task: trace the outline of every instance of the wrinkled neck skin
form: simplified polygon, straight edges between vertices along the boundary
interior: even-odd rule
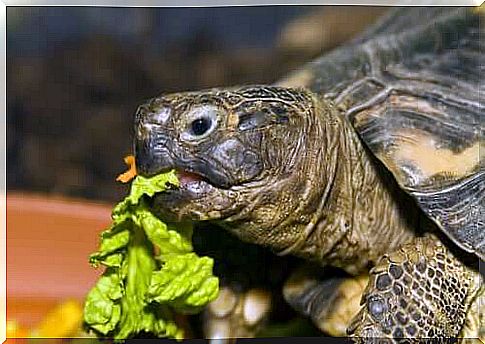
[[[351,274],[357,274],[369,268],[384,254],[411,240],[418,216],[417,207],[396,193],[401,192],[393,180],[379,171],[377,166],[363,146],[349,122],[327,101],[315,98],[313,104],[314,115],[306,116],[303,125],[304,135],[299,134],[298,144],[278,148],[282,150],[294,150],[288,155],[293,158],[277,162],[288,167],[286,178],[277,177],[253,195],[253,202],[239,214],[223,221],[222,225],[245,241],[268,246],[281,255],[291,254],[326,265],[330,265],[342,268]]]

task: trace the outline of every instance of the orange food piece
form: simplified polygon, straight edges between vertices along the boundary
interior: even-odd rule
[[[124,158],[124,162],[129,166],[129,169],[125,172],[119,175],[116,179],[116,181],[119,181],[123,183],[127,183],[131,181],[137,174],[135,162],[135,158],[133,155],[129,155]]]

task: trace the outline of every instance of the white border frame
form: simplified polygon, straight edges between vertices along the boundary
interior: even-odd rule
[[[297,6],[308,5],[359,5],[382,6],[479,6],[485,1],[481,0],[138,0],[131,0],[29,0],[0,0],[7,6],[88,6],[111,7],[193,7],[258,6],[283,5],[293,5]]]
[[[1,82],[0,99],[4,115],[0,121],[0,136],[1,140],[0,159],[0,261],[0,344],[6,340],[6,236],[6,125],[6,18],[6,6],[88,6],[111,7],[206,7],[229,6],[258,6],[281,5],[366,5],[389,6],[479,6],[485,2],[481,0],[354,0],[335,0],[331,1],[319,0],[200,0],[118,0],[102,0],[80,0],[76,1],[68,0],[0,0],[0,56]]]
[[[1,116],[0,125],[0,137],[2,146],[0,150],[0,238],[0,344],[6,340],[6,146],[7,148],[6,139],[6,5],[0,1],[0,64],[1,74],[0,97],[0,103],[2,107],[3,116]]]

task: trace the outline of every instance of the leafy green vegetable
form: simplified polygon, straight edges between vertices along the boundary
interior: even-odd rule
[[[206,304],[215,298],[217,293],[218,281],[217,277],[209,277],[212,272],[213,264],[212,259],[205,257],[199,258],[193,253],[181,255],[174,255],[167,257],[164,268],[154,273],[148,291],[148,296],[150,300],[162,303],[166,302],[172,306],[177,310],[183,312],[191,312]]]
[[[209,302],[215,299],[218,293],[219,283],[218,278],[212,275],[213,261],[210,257],[199,257],[194,253],[191,241],[192,235],[192,225],[183,224],[174,228],[164,223],[151,212],[142,196],[152,197],[155,193],[164,191],[169,183],[178,186],[178,181],[173,171],[148,178],[137,176],[132,184],[130,194],[112,210],[112,226],[102,233],[99,250],[90,256],[90,261],[93,266],[103,265],[107,268],[95,286],[87,295],[84,311],[84,322],[88,329],[93,329],[100,335],[121,339],[131,337],[141,332],[146,332],[161,337],[183,338],[183,332],[174,321],[174,312],[190,314],[198,312]]]

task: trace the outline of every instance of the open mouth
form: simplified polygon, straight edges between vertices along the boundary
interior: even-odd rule
[[[190,172],[183,170],[176,170],[176,175],[181,185],[182,186],[190,184],[198,183],[203,182],[208,183],[207,179],[196,173]]]
[[[211,168],[207,165],[203,164],[193,164],[187,167],[183,166],[175,167],[176,174],[179,179],[181,187],[188,186],[198,185],[202,185],[225,189],[231,186],[229,179],[224,173],[221,173],[215,169]]]
[[[190,172],[180,168],[176,168],[175,171],[176,176],[179,182],[179,186],[168,189],[164,192],[158,193],[151,199],[151,207],[157,209],[160,216],[168,221],[180,221],[181,209],[184,209],[193,202],[197,202],[214,192],[215,188],[208,180],[206,177],[194,172]]]

